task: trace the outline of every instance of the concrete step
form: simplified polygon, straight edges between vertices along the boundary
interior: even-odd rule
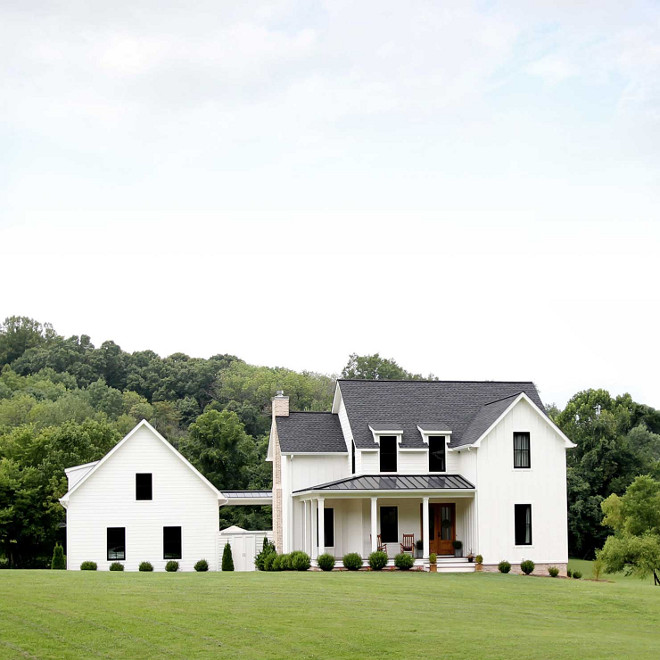
[[[463,572],[461,573],[474,572],[475,570],[475,566],[473,563],[465,562],[442,562],[444,563],[437,562],[437,573],[452,573]]]

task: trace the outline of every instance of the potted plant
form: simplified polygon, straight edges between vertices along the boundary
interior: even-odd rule
[[[416,550],[416,557],[420,559],[423,555],[423,541],[422,539],[418,539],[415,544]]]
[[[454,555],[457,559],[458,558],[462,557],[462,541],[458,540],[453,540]]]
[[[437,557],[435,553],[431,553],[429,557],[430,567],[430,571],[433,572],[437,572]]]
[[[475,569],[478,571],[482,571],[483,567],[482,565],[483,563],[483,559],[482,555],[478,554],[475,559],[476,563]]]
[[[467,558],[469,563],[473,563],[474,559],[474,555],[471,549],[470,549],[468,553]]]

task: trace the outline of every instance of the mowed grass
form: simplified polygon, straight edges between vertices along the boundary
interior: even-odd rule
[[[660,658],[660,588],[629,580],[611,583],[492,574],[364,573],[128,573],[0,570],[0,657],[7,658],[363,658]]]

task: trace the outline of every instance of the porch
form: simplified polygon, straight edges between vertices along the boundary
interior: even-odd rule
[[[350,478],[294,493],[288,539],[284,541],[289,550],[302,549],[314,560],[321,554],[330,553],[339,561],[348,552],[357,552],[365,559],[382,545],[391,562],[401,551],[401,544],[412,536],[417,546],[412,551],[416,566],[428,567],[430,553],[438,555],[438,565],[457,570],[470,570],[471,565],[464,559],[470,551],[477,553],[477,530],[474,486],[459,475],[427,475],[393,476],[374,475]],[[461,541],[461,558],[455,557],[454,541]]]

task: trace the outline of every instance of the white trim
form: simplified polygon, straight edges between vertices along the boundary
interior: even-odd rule
[[[465,445],[462,447],[453,448],[457,450],[467,446],[480,447],[481,442],[502,420],[521,400],[525,400],[532,408],[563,440],[566,448],[575,448],[577,445],[570,441],[564,433],[540,409],[524,392],[521,392],[514,400],[504,411],[472,445]]]
[[[216,495],[220,504],[226,504],[226,500],[218,489],[209,481],[182,455],[152,426],[145,420],[143,419],[119,442],[88,472],[59,500],[65,509],[71,495],[84,483],[114,455],[140,428],[145,427],[159,440],[185,465],[209,487]]]
[[[298,451],[292,452],[288,452],[282,451],[280,454],[288,456],[338,456],[340,457],[345,455],[348,453],[346,451],[330,452],[315,452],[311,451],[307,452],[302,452]]]
[[[451,436],[452,432],[451,430],[436,431],[434,430],[425,430],[417,424],[417,428],[422,436],[422,440],[427,446],[429,443],[429,436]]]
[[[428,452],[428,448],[399,448],[398,452]]]
[[[88,463],[70,467],[69,468],[65,468],[65,474],[69,475],[69,473],[85,468],[90,468],[97,464],[100,461],[95,461]]]

